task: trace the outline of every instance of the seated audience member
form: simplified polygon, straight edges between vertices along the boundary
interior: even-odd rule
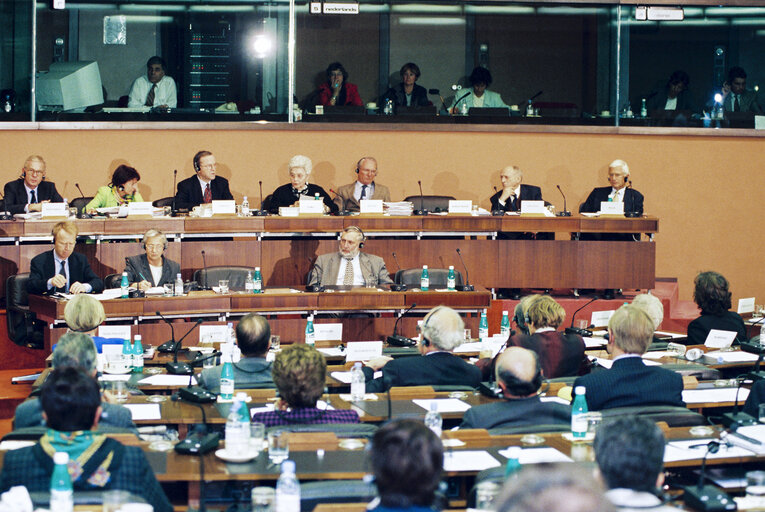
[[[513,317],[512,321],[514,321],[518,330],[518,334],[530,335],[529,327],[529,323],[527,311],[530,304],[541,296],[540,294],[533,294],[522,297],[514,309]],[[493,358],[481,358],[475,363],[482,373],[482,381],[492,381],[495,377],[496,371],[495,369],[496,361],[500,354],[498,354]],[[511,346],[508,343],[510,339],[509,337],[505,347]]]
[[[635,296],[631,303],[632,305],[641,308],[650,317],[654,324],[654,331],[658,330],[662,322],[663,322],[664,312],[663,304],[659,298],[649,293],[643,293]],[[654,333],[653,343],[659,341]]]
[[[318,104],[325,106],[362,106],[363,104],[356,85],[348,82],[348,73],[340,62],[332,62],[326,70],[327,81],[319,86]]]
[[[420,421],[409,419],[394,419],[381,427],[373,436],[369,457],[375,482],[380,496],[366,508],[373,512],[385,512],[400,511],[425,512],[441,509],[436,506],[436,495],[443,473],[443,447],[440,439]]]
[[[507,346],[519,346],[532,350],[539,356],[544,373],[547,378],[553,378],[588,374],[590,366],[589,360],[585,355],[585,345],[581,336],[576,334],[566,334],[557,330],[565,320],[566,314],[564,308],[551,297],[547,295],[541,295],[535,300],[531,301],[526,314],[528,318],[529,335],[517,334],[511,337],[507,342]]]
[[[54,369],[43,385],[40,398],[44,415],[49,429],[35,445],[6,452],[0,477],[0,492],[4,492],[13,486],[23,485],[31,492],[49,492],[53,466],[52,457],[55,452],[66,452],[69,456],[68,467],[75,491],[89,491],[124,490],[140,496],[153,506],[155,512],[171,512],[173,508],[158,482],[141,448],[134,446],[127,446],[96,431],[101,415],[102,405],[98,385],[95,379],[81,370],[69,367]]]
[[[31,261],[30,268],[30,275],[27,287],[29,293],[38,294],[57,292],[76,294],[81,293],[101,293],[104,287],[103,282],[93,271],[84,255],[74,252],[78,230],[77,225],[70,221],[63,221],[55,224],[52,230],[54,242],[54,249],[35,256]]]
[[[12,214],[35,212],[40,212],[42,203],[51,202],[64,202],[62,198],[56,189],[55,182],[45,181],[46,171],[46,164],[42,157],[37,155],[31,155],[25,161],[20,178],[16,179],[5,184],[3,193],[5,204],[5,209]]]
[[[473,69],[469,78],[471,86],[471,90],[467,92],[461,90],[457,92],[455,99],[450,108],[450,113],[455,114],[461,112],[464,104],[468,110],[472,108],[509,108],[503,101],[499,93],[487,90],[492,82],[492,75],[488,69],[480,66]]]
[[[671,75],[665,86],[660,90],[651,94],[646,103],[649,114],[657,110],[666,110],[670,111],[681,110],[686,110],[693,111],[694,107],[691,95],[688,89],[690,79],[687,73],[681,70],[676,70]]]
[[[113,207],[125,205],[131,202],[142,202],[144,201],[137,188],[137,184],[140,179],[140,175],[135,168],[125,165],[120,165],[115,170],[110,184],[99,188],[97,194],[85,207],[86,211],[93,214],[97,208]]]
[[[592,475],[592,471],[575,463],[542,464],[524,465],[518,474],[507,481],[495,502],[495,512],[611,512],[615,510],[613,506],[605,496],[602,486]]]
[[[126,258],[126,266],[124,271],[128,274],[129,282],[135,284],[139,290],[145,290],[151,287],[161,286],[174,283],[177,275],[180,271],[180,264],[163,256],[168,244],[166,236],[162,231],[153,228],[146,231],[143,237],[143,247],[146,253]]]
[[[383,259],[378,256],[361,252],[360,248],[365,240],[365,236],[361,229],[356,226],[349,226],[343,230],[339,243],[339,251],[318,256],[309,274],[308,281],[309,286],[317,285],[326,286],[336,285],[357,286],[363,286],[369,283],[373,285],[386,284],[393,284]]]
[[[642,216],[644,198],[642,194],[630,186],[630,169],[626,162],[622,160],[615,160],[609,164],[608,177],[610,187],[600,187],[593,189],[586,200],[579,208],[580,213],[595,213],[600,211],[601,207],[601,202],[620,202],[624,203],[624,213],[632,212]],[[631,235],[627,235],[631,239]]]
[[[410,62],[403,65],[400,71],[401,83],[387,91],[380,100],[380,104],[384,106],[388,99],[392,100],[395,106],[414,107],[428,106],[432,103],[428,100],[427,91],[424,87],[415,84],[419,78],[421,73],[419,67],[414,63]]]
[[[257,314],[248,314],[243,317],[236,326],[236,339],[243,356],[239,362],[233,363],[235,388],[240,389],[246,389],[254,385],[274,387],[271,374],[272,364],[265,359],[270,347],[271,330],[266,318]],[[215,393],[220,393],[220,380],[222,365],[202,370],[199,380],[200,385]]]
[[[729,289],[729,284],[726,278],[717,272],[707,271],[697,275],[694,282],[695,286],[693,297],[694,301],[701,310],[701,315],[689,323],[687,334],[687,345],[699,345],[704,343],[711,329],[737,332],[734,343],[748,340],[746,327],[742,318],[738,313],[729,310],[731,306],[731,293]]]
[[[273,411],[255,413],[252,418],[252,422],[262,422],[268,427],[280,425],[343,423],[359,423],[359,417],[355,411],[339,409],[330,411],[325,404],[321,408],[317,407],[317,402],[324,392],[327,368],[326,361],[323,355],[310,345],[292,344],[278,353],[272,366],[272,376],[277,388],[280,399]]]
[[[82,333],[90,336],[94,343],[98,353],[102,353],[102,346],[105,344],[117,344],[122,345],[124,340],[120,338],[108,338],[97,336],[97,329],[105,320],[105,311],[101,302],[89,295],[80,294],[67,301],[64,311],[64,317],[70,331],[78,333]]]
[[[601,477],[608,489],[606,496],[620,512],[636,512],[640,510],[650,510],[660,512],[676,512],[680,509],[663,505],[659,490],[664,483],[663,462],[665,447],[665,438],[660,428],[650,420],[639,416],[626,416],[607,421],[598,428],[593,445],[596,459]]]
[[[299,200],[301,196],[314,197],[318,194],[324,203],[324,212],[334,214],[338,212],[338,207],[331,199],[325,190],[321,187],[317,185],[307,183],[312,171],[312,161],[308,157],[301,155],[295,155],[290,160],[288,164],[288,169],[290,177],[290,183],[281,186],[274,190],[270,200],[269,213],[279,214],[279,207],[299,206]]]
[[[496,368],[496,381],[502,391],[505,400],[472,407],[465,413],[460,428],[475,428],[488,429],[500,427],[526,426],[544,424],[571,424],[570,407],[562,404],[550,402],[542,402],[539,395],[543,380],[544,371],[540,366],[540,360],[535,352],[519,347],[509,347],[498,356]]]
[[[730,68],[727,81],[722,85],[723,100],[722,104],[725,111],[730,112],[752,112],[758,114],[762,114],[762,108],[758,101],[758,92],[753,90],[747,89],[747,74],[743,68],[735,66]]]
[[[608,324],[609,339],[606,349],[613,357],[612,368],[596,371],[576,379],[574,386],[584,386],[586,390],[586,399],[589,409],[594,411],[619,407],[647,405],[663,405],[685,407],[682,397],[683,383],[681,374],[656,366],[646,366],[641,357],[652,341],[654,329],[654,323],[641,308],[631,305],[624,305],[613,314]]]
[[[234,200],[229,188],[229,182],[225,178],[216,175],[217,164],[215,157],[211,152],[202,150],[196,153],[193,159],[193,165],[196,175],[185,179],[178,183],[175,199],[175,206],[179,209],[190,209],[204,203],[210,203],[214,200]]]
[[[343,210],[356,212],[360,211],[360,200],[367,199],[381,200],[385,202],[391,202],[389,189],[385,186],[375,182],[378,169],[377,160],[373,157],[363,157],[358,162],[356,167],[357,181],[353,183],[339,187],[337,191],[337,195],[334,200],[340,210]]]
[[[418,346],[420,355],[395,359],[385,356],[371,359],[363,369],[367,381],[366,386],[367,392],[385,391],[395,386],[438,385],[462,385],[477,387],[481,381],[481,370],[452,353],[464,339],[464,322],[456,311],[446,306],[438,306],[430,311],[424,318],[420,330],[422,339]],[[374,373],[377,369],[382,371],[382,377],[373,380]]]
[[[52,355],[52,363],[53,369],[72,367],[80,369],[95,380],[97,373],[97,352],[93,341],[87,334],[70,332],[63,335],[58,342]],[[136,429],[130,410],[123,406],[115,403],[110,403],[106,395],[107,401],[103,401],[99,410],[100,414],[99,428],[104,427],[107,431],[114,428],[121,429]],[[15,413],[14,422],[14,428],[18,429],[27,427],[42,426],[46,424],[43,412],[43,404],[35,396],[18,405]],[[92,297],[87,297],[96,302]]]
[[[761,380],[753,384],[744,406],[743,412],[748,414],[757,420],[759,415],[759,406],[765,403],[765,380]]]
[[[132,108],[144,106],[166,108],[168,107],[173,108],[177,108],[177,94],[176,85],[174,79],[166,75],[166,65],[163,59],[158,56],[153,56],[147,62],[147,72],[146,76],[140,76],[134,82],[129,93],[128,106]]]

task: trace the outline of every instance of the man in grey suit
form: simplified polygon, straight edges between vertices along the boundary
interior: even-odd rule
[[[762,114],[762,109],[758,102],[757,92],[746,89],[747,81],[747,75],[744,69],[735,65],[729,70],[728,79],[723,85],[722,89],[723,95],[723,107],[725,111],[732,112],[752,112],[758,114]]]
[[[388,188],[375,182],[378,164],[374,157],[368,156],[360,159],[357,164],[355,172],[358,176],[356,182],[339,187],[334,201],[342,211],[343,210],[356,212],[360,211],[360,199],[369,199],[382,200],[386,202],[391,202],[390,193]]]
[[[388,272],[383,259],[377,256],[360,252],[366,239],[362,230],[356,226],[349,226],[342,231],[338,252],[322,255],[317,258],[309,275],[308,286],[330,286],[334,285],[355,286],[393,284]]]
[[[551,402],[541,402],[539,391],[543,381],[543,373],[536,352],[520,347],[509,347],[499,356],[496,366],[496,381],[506,401],[486,404],[472,407],[465,414],[460,428],[475,428],[488,429],[500,427],[564,424],[570,424],[570,408],[562,404]]]

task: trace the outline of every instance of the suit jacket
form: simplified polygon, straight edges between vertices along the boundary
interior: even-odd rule
[[[746,90],[740,95],[739,100],[740,112],[753,112],[758,114],[762,114],[762,109],[758,103],[757,92],[750,90]],[[724,100],[723,105],[724,111],[733,112],[734,108],[733,109],[734,98],[731,92]]]
[[[650,116],[650,113],[657,110],[661,111],[665,110],[666,103],[668,98],[667,88],[663,88],[654,95],[654,96],[647,100],[647,106],[646,107]],[[684,110],[688,110],[692,111],[695,110],[691,96],[688,90],[684,90],[678,95],[675,110],[677,111]]]
[[[311,286],[318,284],[322,286],[335,285],[337,281],[342,255],[338,252],[318,256],[309,274],[308,285]],[[381,284],[392,284],[393,282],[390,277],[383,259],[378,256],[360,252],[359,255],[359,262],[365,282],[376,285]]]
[[[747,330],[742,317],[735,312],[727,311],[722,315],[713,315],[702,311],[701,316],[691,321],[688,327],[687,332],[688,337],[686,343],[688,345],[700,345],[704,343],[711,329],[733,331],[737,333],[735,342],[746,341],[748,340]]]
[[[546,378],[554,378],[586,374],[589,369],[589,360],[585,355],[585,345],[581,336],[573,334],[568,336],[562,332],[552,331],[536,332],[532,335],[516,334],[507,341],[507,346],[518,346],[534,351],[539,357],[540,364]]]
[[[51,250],[35,256],[31,261],[30,276],[27,286],[28,293],[41,294],[48,292],[47,281],[59,272],[55,267],[54,252],[55,251]],[[74,251],[68,258],[69,281],[70,285],[76,282],[84,284],[90,284],[92,288],[92,293],[101,293],[104,288],[103,282],[92,270],[85,256]],[[65,291],[62,289],[51,289],[58,291]]]
[[[540,187],[531,185],[521,184],[520,187],[520,195],[519,200],[516,201],[517,205],[517,210],[512,208],[509,199],[508,199],[503,207],[499,203],[499,199],[503,191],[499,191],[490,198],[492,211],[498,210],[509,211],[520,211],[522,201],[529,200],[539,201],[543,200]]]
[[[203,200],[202,190],[198,178],[194,175],[178,183],[176,197],[175,195],[176,208],[186,208],[190,209],[201,204]],[[229,184],[227,180],[220,176],[216,176],[216,178],[210,182],[210,186],[213,200],[232,200],[233,197],[229,189]]]
[[[600,187],[593,189],[584,203],[579,208],[580,213],[584,212],[589,213],[595,213],[600,211],[601,202],[608,201],[608,197],[613,187],[607,187]],[[636,212],[641,216],[643,213],[643,204],[644,198],[642,194],[629,186],[625,191],[624,198],[624,212]]]
[[[570,424],[571,418],[570,407],[559,403],[549,402],[542,402],[539,396],[506,400],[472,407],[464,414],[461,429],[473,428],[488,429],[499,427],[528,426],[542,424],[547,425]]]
[[[458,356],[445,352],[437,352],[424,355],[397,358],[384,365],[382,369],[383,376],[373,380],[373,370],[367,366],[362,368],[366,378],[366,392],[372,392],[385,391],[395,386],[440,385],[463,385],[478,387],[481,381],[481,371],[475,366],[465,361]]]
[[[646,405],[663,405],[685,407],[682,397],[683,384],[681,374],[656,366],[646,366],[641,357],[628,357],[614,361],[612,368],[596,371],[576,379],[573,386],[586,386],[586,399],[589,409],[594,411],[619,407]]]
[[[23,179],[20,178],[13,181],[6,183],[4,187],[4,194],[6,210],[13,214],[23,213],[28,202],[28,197]],[[37,187],[36,192],[38,203],[47,200],[53,202],[63,202],[63,199],[56,189],[55,183],[48,181],[42,181]]]
[[[159,282],[155,284],[146,253],[128,257],[124,271],[128,273],[128,279],[129,283],[139,282],[145,279],[154,286],[160,286],[167,284],[174,283],[177,274],[181,272],[180,267],[178,263],[163,256],[162,273]]]
[[[262,358],[242,358],[238,363],[233,363],[235,387],[237,389],[246,389],[254,385],[269,384],[275,388],[271,373],[271,363]],[[216,394],[220,393],[220,381],[222,366],[216,366],[216,367],[204,369],[199,378],[199,385]]]
[[[753,384],[748,397],[743,408],[743,412],[748,414],[757,419],[759,413],[758,409],[759,405],[765,403],[765,380],[761,380]]]
[[[136,427],[133,421],[131,411],[122,405],[102,402],[102,413],[99,420],[98,429],[108,431],[108,427],[112,427],[120,429],[129,429],[137,432]],[[16,409],[13,423],[14,429],[19,429],[29,427],[44,426],[45,424],[42,415],[42,406],[38,397],[33,397],[18,405]]]
[[[406,101],[406,94],[403,88],[403,84],[399,84],[394,87],[389,89],[380,99],[380,103],[383,107],[388,99],[392,99],[395,106],[407,106]],[[414,84],[411,96],[411,107],[427,106],[432,105],[427,96],[427,91],[424,87]]]
[[[292,184],[288,183],[279,187],[272,193],[270,201],[267,208],[270,213],[278,214],[280,207],[289,207],[300,199],[293,192]],[[309,183],[306,190],[302,195],[309,197],[314,197],[318,192],[324,203],[329,209],[330,213],[335,214],[338,212],[338,206],[330,198],[326,191],[321,187],[315,184]]]
[[[354,196],[356,182],[339,187],[334,202],[340,210],[345,210],[357,212],[360,211],[360,203]],[[391,202],[389,189],[385,186],[375,182],[374,185],[374,194],[370,197],[365,197],[368,199],[381,200],[385,202]]]
[[[274,426],[286,426],[298,424],[324,424],[347,423],[359,423],[360,421],[357,411],[345,409],[330,410],[332,409],[321,409],[314,407],[306,407],[304,408],[297,408],[286,411],[277,410],[261,412],[253,414],[251,421],[256,422],[264,423],[266,428]]]

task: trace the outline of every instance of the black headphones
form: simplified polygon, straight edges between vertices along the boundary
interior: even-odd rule
[[[342,231],[347,232],[354,232],[361,235],[362,238],[359,244],[360,249],[364,247],[364,244],[366,240],[366,237],[363,231],[357,226],[349,226]]]
[[[422,325],[420,329],[421,337],[421,345],[425,347],[429,347],[431,343],[430,340],[425,337],[424,331],[433,315],[444,306],[438,306],[432,310],[428,313],[427,318]]]
[[[513,319],[520,331],[524,334],[529,335],[530,333],[528,327],[529,321],[529,317],[522,309],[520,301],[516,306],[514,312]]]
[[[24,179],[26,177],[26,173],[25,168],[22,172],[21,177],[21,179]],[[45,174],[44,173],[40,181],[44,181],[46,178]],[[358,173],[358,170],[357,171]]]

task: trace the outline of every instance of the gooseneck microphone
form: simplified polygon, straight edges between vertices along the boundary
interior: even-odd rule
[[[171,330],[171,340],[164,343],[157,347],[157,351],[163,353],[170,353],[175,351],[176,341],[175,343],[174,330],[173,323],[168,319],[162,315],[159,311],[154,312],[164,321],[170,326]]]
[[[201,250],[201,255],[203,259],[203,267],[204,283],[201,288],[203,290],[210,290],[208,283],[209,278],[206,263],[206,254],[205,250]]]
[[[171,209],[171,216],[175,216],[177,211],[176,206],[176,190],[177,174],[177,170],[176,168],[173,172],[173,186],[172,190],[173,198]]]
[[[560,217],[569,217],[572,215],[570,211],[568,211],[567,206],[567,202],[566,197],[561,188],[560,185],[556,185],[557,188],[561,194],[564,200],[564,207],[563,211],[557,213],[559,214],[556,214]]]
[[[83,198],[85,197],[85,196],[79,185],[79,183],[75,183],[75,186],[78,190]]]
[[[263,209],[263,199],[262,184],[262,180],[259,180],[259,188],[260,200],[258,209],[253,211],[251,209],[251,213],[256,216],[267,216],[268,214],[268,210]]]
[[[418,184],[420,195],[420,209],[415,209],[413,213],[416,215],[422,215],[424,216],[428,214],[428,212],[424,205],[424,197],[421,182],[421,180],[418,180]]]
[[[472,94],[472,90],[471,90],[467,92],[456,101],[454,105],[455,105],[455,109],[459,102],[461,101],[467,97]]]
[[[465,271],[465,284],[461,287],[461,291],[474,291],[474,286],[469,284],[469,279],[468,270],[463,259],[461,255],[461,251],[459,248],[455,248],[463,267]]]
[[[192,366],[184,362],[178,363],[178,353],[182,345],[182,341],[200,324],[204,321],[200,317],[181,339],[176,342],[174,351],[173,362],[166,363],[165,368],[169,374],[182,375],[192,375],[193,371]]]
[[[403,283],[399,284],[395,283],[391,285],[390,289],[393,291],[405,291],[407,288],[406,284]],[[398,268],[398,271],[401,271],[401,267],[396,255],[395,250],[392,254],[392,255],[396,264]]]
[[[595,297],[589,301],[575,311],[573,315],[572,314],[571,326],[565,329],[565,334],[577,334],[584,337],[592,337],[593,333],[587,329],[582,329],[578,327],[574,327],[574,324],[577,313],[598,299],[598,297]]]
[[[416,346],[416,341],[410,338],[397,334],[397,327],[400,320],[405,316],[414,308],[418,305],[414,303],[408,308],[399,316],[394,325],[393,334],[387,338],[387,342],[389,345],[403,347],[411,347]]]
[[[705,512],[732,511],[737,509],[736,504],[730,496],[720,489],[713,485],[703,485],[706,478],[706,464],[708,453],[717,453],[721,445],[720,441],[710,441],[707,445],[707,449],[703,458],[699,474],[699,480],[697,485],[685,486],[682,498],[685,505],[690,509]]]

